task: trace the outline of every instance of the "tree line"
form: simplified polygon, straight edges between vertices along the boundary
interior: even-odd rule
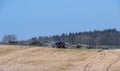
[[[115,29],[107,29],[100,31],[99,30],[84,32],[79,32],[66,34],[64,33],[60,35],[56,35],[52,36],[48,37],[50,36],[42,37],[43,36],[37,37],[33,37],[29,40],[36,41],[44,41],[48,42],[55,41],[62,41],[67,42],[71,44],[81,44],[96,45],[104,45],[115,46],[119,46],[120,44],[120,31],[118,31]]]
[[[71,44],[83,44],[92,45],[99,46],[103,45],[112,46],[119,46],[120,44],[120,31],[119,31],[115,29],[106,29],[101,31],[99,30],[84,32],[80,32],[70,33],[68,34],[64,33],[60,35],[46,36],[33,37],[27,40],[23,41],[21,41],[17,40],[15,35],[9,35],[9,36],[7,35],[3,37],[3,42],[6,42],[7,43],[11,41],[16,41],[16,40],[21,43],[22,46],[23,43],[28,45],[33,44],[35,44],[32,42],[37,42],[35,43],[40,42],[42,46],[43,43],[49,43],[54,41],[54,42],[58,41],[62,41],[67,42]],[[9,38],[7,37],[12,37],[12,40],[11,38],[7,39]]]

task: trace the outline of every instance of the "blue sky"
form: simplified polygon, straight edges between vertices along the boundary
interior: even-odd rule
[[[120,30],[120,1],[118,0],[0,0],[0,38],[7,34],[15,34],[17,35],[19,39],[27,39],[33,36],[42,36],[58,34],[64,33],[75,32],[90,31],[97,30],[101,30],[111,28],[115,28],[118,30]]]

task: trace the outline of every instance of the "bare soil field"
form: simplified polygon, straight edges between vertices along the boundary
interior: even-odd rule
[[[116,49],[117,50],[104,50],[100,52],[97,51],[99,50],[83,50],[69,49],[65,49],[47,48],[36,47],[22,46],[14,46],[0,45],[0,71],[120,71],[120,50]]]

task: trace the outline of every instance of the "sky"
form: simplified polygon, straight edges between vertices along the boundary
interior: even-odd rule
[[[35,36],[48,36],[65,33],[74,32],[80,32],[87,31],[100,30],[112,28],[117,28],[115,29],[120,30],[120,0],[0,0],[0,38],[1,40],[3,36],[7,34],[16,34],[18,38],[18,39],[25,40],[23,39],[28,39]]]

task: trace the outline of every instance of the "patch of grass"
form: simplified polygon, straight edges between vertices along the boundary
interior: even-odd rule
[[[56,71],[63,71],[68,70],[75,65],[71,64],[72,63],[66,63],[64,64],[63,64],[59,66],[55,66],[54,69]]]
[[[63,71],[67,69],[68,68],[74,66],[71,64],[67,64],[63,65],[59,68],[61,70],[59,71]]]
[[[120,69],[116,69],[118,70],[112,70],[115,71],[120,71]]]

